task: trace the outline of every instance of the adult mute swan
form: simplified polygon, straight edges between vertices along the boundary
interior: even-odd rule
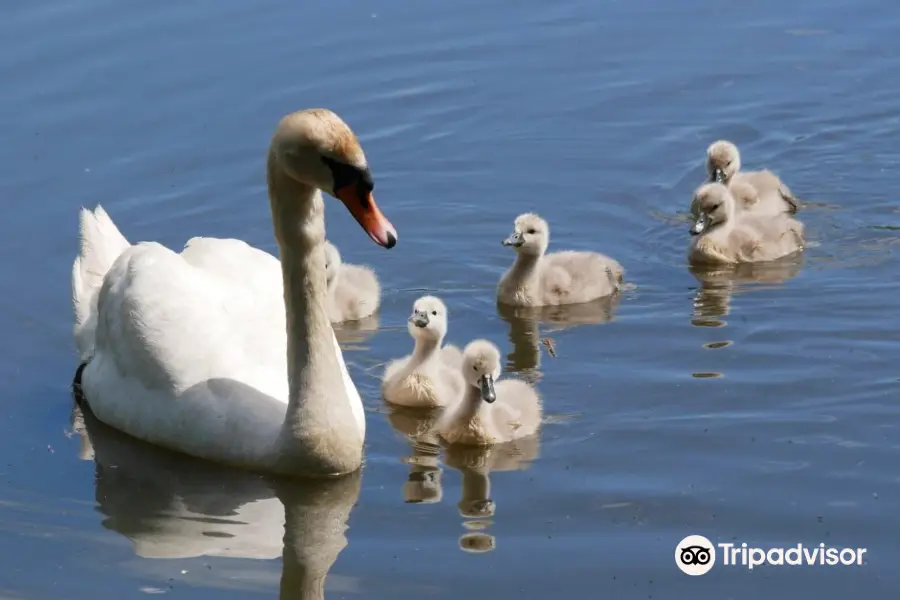
[[[81,211],[81,250],[73,265],[75,336],[82,362],[75,383],[100,421],[142,440],[203,459],[269,473],[310,476],[333,476],[355,471],[361,466],[365,424],[362,401],[350,378],[326,312],[325,233],[323,190],[341,200],[365,231],[378,245],[391,249],[398,241],[395,229],[379,210],[372,195],[373,183],[364,154],[353,132],[338,116],[326,109],[312,109],[289,114],[280,121],[268,150],[267,177],[271,213],[281,260],[235,239],[192,238],[180,255],[152,241],[130,245],[102,208]]]

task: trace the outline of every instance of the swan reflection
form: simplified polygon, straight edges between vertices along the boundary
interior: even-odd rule
[[[797,276],[803,268],[803,255],[796,255],[781,260],[764,263],[753,263],[730,266],[711,267],[690,265],[689,270],[700,284],[693,300],[692,325],[700,327],[720,327],[726,325],[722,318],[730,313],[731,295],[745,291],[751,284],[781,284]]]
[[[555,353],[555,345],[550,338],[542,337],[540,325],[545,326],[545,335],[583,325],[598,325],[610,322],[621,299],[621,293],[610,296],[585,303],[556,306],[534,307],[513,307],[497,303],[498,314],[509,326],[509,337],[512,347],[505,370],[523,373],[530,383],[535,383],[540,377],[539,371],[530,380],[527,376],[529,371],[538,371],[543,347],[549,353]]]
[[[79,457],[95,462],[97,505],[104,517],[102,526],[129,539],[137,556],[158,559],[182,559],[202,556],[268,560],[283,557],[279,599],[323,600],[327,573],[347,543],[345,535],[349,515],[360,493],[361,473],[334,480],[283,481],[229,469],[159,449],[129,437],[101,423],[87,409],[76,406],[73,415],[73,429],[83,437]]]

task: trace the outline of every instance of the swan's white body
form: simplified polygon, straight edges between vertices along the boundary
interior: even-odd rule
[[[84,360],[91,359],[82,376],[82,389],[97,417],[103,422],[163,447],[176,448],[198,457],[224,439],[225,462],[259,461],[278,438],[288,400],[286,324],[281,266],[277,258],[236,239],[192,238],[180,254],[154,242],[129,244],[100,206],[95,212],[81,210],[83,241],[96,251],[83,253],[75,267],[74,280],[89,281],[85,274],[104,270],[99,261],[87,262],[93,257],[111,258],[120,250],[102,280],[93,306],[101,311],[88,313],[87,325],[76,330],[76,342]],[[336,338],[333,347],[339,361],[343,384],[361,436],[366,433],[362,400],[349,374]],[[87,297],[91,288],[75,291],[76,300]],[[248,392],[261,402],[251,405]]]
[[[129,244],[103,210],[81,212],[82,250],[73,267],[73,295],[76,317],[75,335],[82,361],[86,363],[80,387],[94,414],[105,423],[142,440],[197,457],[268,472],[311,475],[334,475],[359,467],[366,424],[361,397],[352,382],[324,308],[325,289],[323,200],[318,191],[277,171],[270,152],[270,199],[282,260],[234,239],[192,238],[180,254],[156,243]]]

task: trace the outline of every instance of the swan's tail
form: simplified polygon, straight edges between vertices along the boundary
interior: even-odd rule
[[[74,333],[80,360],[85,363],[93,354],[97,319],[97,297],[105,277],[115,260],[131,245],[119,230],[102,207],[99,205],[92,211],[83,207],[80,212],[80,252],[73,264],[72,279],[72,289],[75,318]]]

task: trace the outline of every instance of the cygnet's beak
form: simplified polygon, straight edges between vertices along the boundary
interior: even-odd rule
[[[515,231],[501,243],[505,246],[519,247],[524,244],[524,237],[521,232]]]
[[[703,212],[702,211],[696,219],[690,230],[691,235],[698,235],[702,233],[708,226],[710,222],[710,219],[707,213]]]
[[[414,325],[419,328],[424,328],[429,324],[429,320],[428,316],[427,311],[423,312],[415,311],[411,317],[407,320]]]
[[[716,168],[714,171],[713,181],[719,183],[725,183],[725,175],[724,170],[720,168]]]
[[[356,220],[373,241],[381,246],[389,249],[395,246],[397,242],[397,232],[393,226],[382,213],[376,203],[371,191],[361,184],[353,183],[335,190],[334,195],[341,200]]]
[[[434,483],[440,475],[440,472],[436,470],[431,470],[427,471],[416,471],[408,473],[408,481],[413,482],[427,482]]]
[[[493,378],[491,374],[486,374],[479,379],[481,396],[484,401],[488,403],[492,403],[496,400],[496,396],[494,388]]]

